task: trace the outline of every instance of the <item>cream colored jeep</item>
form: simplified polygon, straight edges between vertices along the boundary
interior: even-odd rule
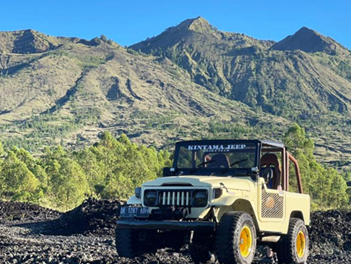
[[[179,249],[189,237],[190,239],[190,255],[195,263],[207,263],[213,254],[220,263],[253,263],[257,243],[270,246],[277,254],[279,263],[305,263],[308,257],[309,245],[309,237],[306,227],[310,222],[310,196],[303,193],[299,171],[297,162],[281,143],[259,140],[202,140],[180,142],[176,144],[173,168],[164,168],[164,177],[143,184],[141,188],[136,188],[135,193],[121,210],[116,230],[116,245],[119,256],[131,258],[143,252],[152,252],[161,247],[171,246]],[[290,177],[289,172],[294,171],[294,177]],[[296,192],[289,191],[289,184],[291,190],[295,188]]]

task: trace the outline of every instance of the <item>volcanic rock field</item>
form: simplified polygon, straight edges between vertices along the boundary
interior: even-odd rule
[[[81,205],[73,210],[63,214],[56,211],[27,203],[9,202],[0,202],[0,263],[137,263],[191,263],[188,247],[183,247],[180,252],[175,252],[170,248],[159,249],[156,254],[146,254],[139,258],[127,259],[118,257],[115,247],[114,232],[121,202],[115,201],[88,199]],[[310,236],[310,256],[307,263],[351,263],[351,213],[343,212],[335,211],[317,212],[312,213],[312,222],[309,228]],[[255,259],[262,257],[263,249],[259,249]]]

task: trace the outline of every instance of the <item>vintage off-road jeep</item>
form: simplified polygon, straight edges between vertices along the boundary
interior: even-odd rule
[[[164,177],[143,184],[141,188],[136,188],[135,193],[121,210],[116,230],[116,245],[119,256],[133,257],[139,254],[141,249],[151,251],[171,243],[173,247],[180,247],[186,237],[190,237],[190,253],[194,263],[209,262],[212,253],[220,263],[252,263],[257,244],[267,244],[277,253],[279,263],[305,263],[308,256],[309,246],[309,237],[306,227],[310,222],[310,196],[303,193],[299,170],[297,162],[281,143],[259,140],[203,140],[180,142],[176,144],[173,168],[164,168]],[[295,177],[289,177],[289,172],[294,171]],[[297,191],[289,193],[289,186]]]

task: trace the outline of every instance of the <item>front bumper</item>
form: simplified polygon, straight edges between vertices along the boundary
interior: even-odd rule
[[[127,220],[117,220],[117,228],[124,229],[143,229],[166,230],[175,230],[194,231],[213,232],[216,228],[216,223],[208,221],[186,221],[166,220],[162,221],[150,220],[134,220],[131,219]]]

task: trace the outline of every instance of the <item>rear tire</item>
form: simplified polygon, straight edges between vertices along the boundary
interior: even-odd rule
[[[223,215],[217,228],[215,245],[216,253],[219,263],[226,264],[230,264],[234,263],[239,264],[248,264],[252,263],[255,254],[256,248],[256,230],[251,216],[244,212],[228,212]]]
[[[304,223],[301,219],[296,218],[292,218],[290,221],[288,234],[281,237],[275,248],[277,253],[278,259],[278,264],[301,264],[306,262],[308,257],[309,251],[309,238],[308,231]]]

